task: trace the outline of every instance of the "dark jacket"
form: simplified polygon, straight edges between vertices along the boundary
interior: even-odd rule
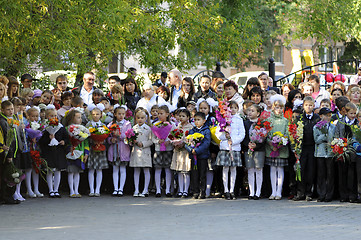
[[[21,152],[22,145],[20,135],[19,128],[16,128],[15,134],[15,138],[14,139],[11,143],[9,147],[9,152],[8,150],[7,158],[14,158],[21,155],[16,155],[18,154],[22,153]],[[6,118],[1,114],[0,117],[0,126],[2,130],[4,139],[4,143],[5,145],[7,141],[9,125]],[[0,159],[0,161],[2,160],[4,159]],[[18,143],[18,145],[15,144]]]
[[[55,133],[55,137],[59,142],[64,139],[65,145],[49,146],[50,141],[49,132],[46,130],[43,131],[43,134],[39,141],[39,145],[41,150],[41,155],[47,162],[49,168],[55,168],[59,170],[64,169],[67,167],[67,162],[66,157],[67,151],[67,145],[71,143],[70,142],[67,130],[63,127],[62,127]]]
[[[201,129],[199,129],[196,127],[192,128],[189,132],[189,135],[196,133],[199,133],[204,135],[204,139],[202,141],[199,146],[195,147],[194,149],[196,152],[197,158],[198,160],[203,159],[203,160],[211,158],[210,157],[210,151],[209,149],[211,141],[211,135],[209,127],[203,125]],[[193,154],[191,152],[193,148],[188,146],[186,148],[190,153],[190,157],[193,157]]]
[[[313,135],[313,127],[314,127],[316,123],[320,121],[320,119],[319,115],[315,114],[314,113],[311,119],[309,119],[307,118],[305,113],[303,113],[298,119],[298,121],[302,120],[304,127],[304,129],[302,142],[302,146],[315,146],[315,143]]]
[[[182,107],[186,107],[188,102],[191,101],[192,101],[196,102],[196,98],[195,98],[194,94],[190,95],[189,94],[188,98],[187,98],[180,96],[178,99],[177,107],[179,108]]]
[[[212,98],[217,101],[217,94],[210,89],[208,91],[204,92],[201,89],[199,90],[194,94],[194,99],[195,97],[196,101],[201,98],[207,99],[208,98]]]
[[[136,107],[138,102],[141,98],[140,94],[137,92],[136,92],[132,95],[128,93],[127,92],[124,96],[125,103],[128,108],[133,111],[135,111]]]
[[[279,88],[275,87],[268,87],[266,90],[266,91],[273,90],[278,94],[280,94],[280,92]]]
[[[213,114],[210,113],[207,118],[205,123],[204,126],[208,127],[208,128],[214,125],[215,122],[216,124],[216,119],[213,115]]]
[[[78,87],[73,88],[71,91],[74,95],[75,96],[79,96],[82,88],[83,86],[83,84]],[[94,85],[93,87],[93,90],[97,89]]]
[[[242,144],[242,148],[240,149],[245,152],[249,150],[248,145],[250,142],[250,136],[249,132],[252,125],[254,123],[247,119],[247,120],[244,121],[245,135],[245,137],[241,144]],[[254,151],[265,151],[265,143],[266,141],[261,142],[263,143],[256,143],[256,148],[255,146]]]

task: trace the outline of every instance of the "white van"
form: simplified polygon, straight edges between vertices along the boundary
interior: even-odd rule
[[[268,71],[251,71],[247,72],[243,72],[232,75],[227,79],[232,80],[237,83],[240,89],[244,89],[246,85],[248,79],[252,77],[256,77],[256,78],[263,72],[267,73],[268,75]],[[287,76],[282,72],[275,72],[275,80],[277,80],[281,78]],[[286,80],[285,78],[282,84],[287,82],[287,78]]]

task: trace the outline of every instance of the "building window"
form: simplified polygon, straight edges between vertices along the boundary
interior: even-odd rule
[[[275,62],[282,63],[283,63],[283,47],[281,46],[274,46],[273,51],[273,57],[275,61]]]

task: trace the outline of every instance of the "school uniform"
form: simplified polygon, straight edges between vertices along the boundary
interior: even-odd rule
[[[189,131],[189,136],[195,133],[199,133],[205,135],[200,145],[194,148],[187,145],[186,144],[186,148],[189,153],[192,160],[192,166],[191,179],[193,190],[195,194],[201,194],[201,196],[205,196],[206,184],[207,161],[210,157],[210,153],[209,148],[211,140],[211,134],[209,128],[205,124],[200,128],[195,127]],[[192,151],[193,149],[196,151],[197,165],[195,169],[195,160]]]
[[[313,128],[316,123],[320,121],[319,115],[313,113],[309,114],[304,113],[297,119],[302,122],[304,126],[300,160],[301,170],[301,182],[298,183],[297,197],[293,200],[301,200],[305,198],[305,197],[312,198],[312,187],[314,183],[315,176],[316,170],[316,161],[314,156],[315,148],[315,143],[313,135]]]
[[[262,168],[264,167],[265,157],[265,144],[266,140],[261,143],[256,143],[256,146],[251,156],[249,156],[248,152],[249,148],[248,146],[250,142],[250,132],[253,128],[253,126],[255,123],[249,120],[245,120],[244,123],[245,132],[246,134],[244,139],[242,142],[242,150],[244,151],[245,155],[245,164],[247,169],[254,168]]]
[[[317,166],[317,187],[318,197],[320,201],[331,201],[333,196],[334,190],[334,163],[333,159],[332,150],[329,144],[333,139],[335,131],[335,125],[328,123],[326,127],[327,129],[327,134],[323,133],[317,126],[314,126],[313,131],[314,138],[315,144],[315,150],[314,157],[316,158]]]
[[[106,151],[99,152],[95,152],[92,147],[93,143],[93,139],[89,139],[90,147],[90,151],[87,163],[87,167],[90,169],[99,170],[103,169],[107,169],[109,167],[107,158],[106,153]],[[104,124],[99,121],[100,122],[89,121],[86,126],[87,128],[94,127],[100,127],[104,125]]]
[[[183,147],[178,149],[176,148],[174,149],[171,166],[170,165],[171,170],[177,171],[178,172],[187,173],[191,171],[191,159],[189,158],[189,154],[187,150]],[[180,123],[177,128],[177,129],[182,130],[184,134],[187,130],[188,132],[194,127],[189,123],[187,123],[187,124],[183,126]]]
[[[152,167],[152,163],[151,150],[150,148],[153,144],[152,139],[152,135],[151,137],[152,132],[150,128],[147,124],[142,124],[144,125],[140,126],[137,123],[133,128],[134,132],[138,133],[137,140],[137,141],[142,143],[144,145],[141,147],[137,146],[139,145],[134,145],[132,149],[130,161],[129,167]]]
[[[356,201],[357,197],[357,193],[356,162],[356,152],[355,154],[351,154],[350,158],[342,160],[337,160],[338,176],[338,184],[340,197],[340,201],[343,202],[348,201],[352,202]],[[351,129],[349,125],[358,125],[358,119],[350,120],[345,116],[337,122],[334,137],[337,138],[343,138],[352,139],[352,133]]]
[[[120,135],[116,137],[117,141],[116,143],[112,143],[111,141],[113,137],[113,133],[108,137],[107,141],[109,145],[108,152],[108,160],[112,165],[117,166],[127,166],[130,160],[130,149],[129,145],[124,143],[125,135],[126,131],[132,128],[130,122],[124,119],[122,121],[118,122],[115,123],[119,126],[120,130],[121,131],[117,130]],[[109,123],[108,128],[114,123],[112,123],[113,122]]]

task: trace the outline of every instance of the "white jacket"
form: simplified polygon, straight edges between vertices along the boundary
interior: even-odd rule
[[[245,131],[243,122],[242,118],[238,115],[233,115],[231,125],[231,134],[230,134],[232,142],[232,151],[241,151],[241,143],[245,137]],[[229,147],[228,141],[226,137],[225,132],[220,132],[220,129],[221,130],[219,126],[217,126],[216,133],[216,135],[221,142],[220,143],[220,150],[230,150]]]

